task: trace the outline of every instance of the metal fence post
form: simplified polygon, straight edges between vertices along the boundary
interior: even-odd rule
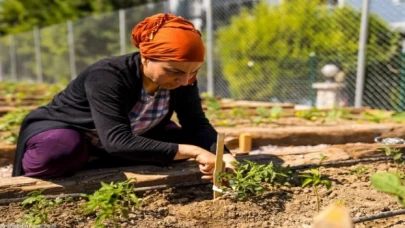
[[[206,24],[207,36],[206,38],[207,42],[207,91],[210,96],[214,96],[215,95],[214,90],[215,90],[214,86],[213,65],[213,28],[212,7],[212,0],[207,0],[206,10],[206,14],[207,26]]]
[[[366,49],[368,30],[369,8],[369,0],[363,0],[362,9],[362,13],[360,33],[359,44],[358,58],[357,67],[356,83],[355,100],[355,107],[361,107],[362,105],[363,94],[364,90],[365,72]]]
[[[404,41],[404,45],[402,49],[401,60],[400,80],[400,100],[399,111],[404,111],[405,109],[405,43]]]
[[[310,55],[310,96],[311,106],[314,107],[315,107],[315,89],[311,86],[315,83],[316,75],[316,56],[315,52],[311,52]]]
[[[120,40],[120,51],[121,55],[124,55],[126,52],[126,39],[125,18],[125,10],[121,9],[119,11],[119,22]]]
[[[68,37],[69,51],[70,70],[71,74],[71,78],[72,80],[76,78],[77,74],[76,73],[75,52],[74,37],[73,29],[73,25],[72,21],[68,21],[67,24]]]
[[[10,67],[11,77],[12,81],[16,82],[17,80],[17,72],[16,57],[15,44],[15,40],[13,35],[10,35],[9,38],[10,47],[9,45],[10,57]]]
[[[43,81],[42,67],[41,56],[41,51],[40,42],[41,44],[40,37],[40,32],[38,26],[35,26],[33,30],[34,39],[35,51],[35,56],[37,72],[37,83],[42,83]]]

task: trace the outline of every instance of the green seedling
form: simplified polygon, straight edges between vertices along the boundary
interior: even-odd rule
[[[14,132],[7,132],[0,137],[0,141],[3,141],[10,144],[16,144],[18,140],[18,134]]]
[[[400,175],[403,179],[404,175],[401,171],[401,170],[403,167],[405,162],[403,158],[402,157],[402,153],[400,149],[396,148],[391,148],[387,146],[384,147],[379,149],[378,151],[379,151],[383,150],[386,156],[391,157],[396,165],[396,174]]]
[[[303,178],[302,187],[306,186],[311,185],[315,193],[315,194],[317,201],[317,211],[319,214],[320,208],[320,204],[319,191],[318,187],[321,186],[325,186],[328,190],[330,189],[332,184],[330,180],[328,180],[324,179],[321,170],[322,165],[323,161],[327,159],[327,157],[321,154],[319,160],[320,158],[320,161],[317,168],[312,168],[309,173],[299,175],[299,177]]]
[[[324,121],[325,123],[335,121],[339,119],[352,119],[352,116],[348,110],[340,109],[334,109],[332,110],[327,112]]]
[[[212,96],[211,96],[207,93],[202,93],[202,96],[207,109],[207,114],[208,118],[217,118],[218,116],[218,114],[221,109],[221,104],[219,100],[218,102],[218,99]]]
[[[84,212],[86,215],[92,213],[96,213],[97,217],[95,221],[95,227],[105,227],[104,223],[110,221],[114,225],[112,226],[117,227],[119,218],[122,217],[128,220],[128,214],[130,209],[134,206],[140,206],[140,199],[135,195],[134,191],[134,187],[131,183],[132,178],[126,181],[117,183],[110,182],[112,183],[108,184],[101,182],[102,187],[93,194],[84,196],[89,199],[84,206]]]
[[[230,110],[230,115],[234,118],[239,120],[242,119],[246,119],[248,116],[247,107],[235,107]]]
[[[270,112],[271,114],[271,118],[276,119],[280,118],[281,117],[283,112],[283,108],[279,106],[275,106],[273,107],[272,107]]]
[[[0,130],[7,131],[11,130],[15,127],[20,126],[22,122],[25,117],[29,112],[28,110],[22,109],[17,109],[15,110],[10,112],[6,114],[0,118]]]
[[[405,123],[405,112],[395,112],[397,113],[393,113],[391,116],[391,119],[396,122],[399,123]]]
[[[288,167],[284,167],[277,165],[273,164],[272,162],[267,165],[260,165],[256,163],[251,161],[245,160],[245,165],[238,162],[234,162],[235,170],[233,173],[222,172],[217,176],[218,180],[223,181],[231,184],[221,187],[225,191],[235,193],[237,200],[245,200],[251,197],[260,196],[264,192],[266,184],[276,185],[288,185],[290,180],[292,176],[292,172]]]
[[[370,179],[371,179],[372,186],[377,190],[396,196],[397,199],[400,204],[404,207],[405,207],[405,186],[402,185],[402,181],[399,175],[392,173],[377,173],[373,175],[372,175]]]
[[[390,115],[381,110],[376,111],[378,112],[374,112],[376,113],[366,112],[364,113],[364,117],[368,120],[375,123],[379,123],[390,118]]]
[[[316,108],[313,108],[309,110],[303,110],[295,112],[295,116],[298,117],[313,121],[315,121],[326,116],[326,113]]]
[[[349,174],[352,175],[357,175],[355,176],[360,177],[367,173],[367,172],[369,169],[368,167],[362,166],[356,166],[358,167],[349,170]]]
[[[21,224],[34,225],[46,224],[49,224],[48,212],[50,209],[52,207],[59,204],[63,201],[61,198],[57,198],[54,200],[49,200],[45,198],[42,194],[43,190],[39,190],[41,191],[34,191],[29,193],[28,195],[29,197],[24,200],[21,204],[23,208],[29,208],[27,214],[25,214],[23,218],[17,221]]]

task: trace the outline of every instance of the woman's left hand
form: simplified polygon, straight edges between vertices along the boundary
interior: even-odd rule
[[[224,154],[223,156],[223,160],[225,164],[224,170],[229,173],[230,173],[234,172],[235,168],[233,164],[232,163],[236,161],[237,161],[233,155],[231,154]]]

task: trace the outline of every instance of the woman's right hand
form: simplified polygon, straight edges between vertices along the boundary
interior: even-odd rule
[[[212,180],[214,171],[215,165],[216,156],[208,151],[202,148],[192,145],[183,144],[179,144],[179,148],[177,153],[174,159],[177,160],[190,158],[194,158],[199,164],[199,168],[201,173],[203,174],[202,179],[208,180]]]

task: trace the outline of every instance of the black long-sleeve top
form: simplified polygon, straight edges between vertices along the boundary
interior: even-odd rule
[[[63,128],[75,129],[81,131],[96,131],[105,150],[110,153],[133,160],[163,163],[172,161],[178,149],[178,144],[153,140],[140,136],[132,135],[128,114],[141,95],[142,85],[140,54],[138,52],[125,55],[105,58],[93,64],[80,73],[76,79],[72,80],[66,88],[55,96],[50,103],[31,112],[24,120],[21,126],[13,170],[13,176],[23,175],[21,160],[25,151],[25,146],[27,139],[40,132],[52,129]],[[159,124],[167,124],[175,111],[181,126],[193,139],[194,144],[214,153],[217,133],[206,118],[201,106],[201,101],[196,83],[192,85],[180,87],[170,91],[170,97],[169,112]]]

